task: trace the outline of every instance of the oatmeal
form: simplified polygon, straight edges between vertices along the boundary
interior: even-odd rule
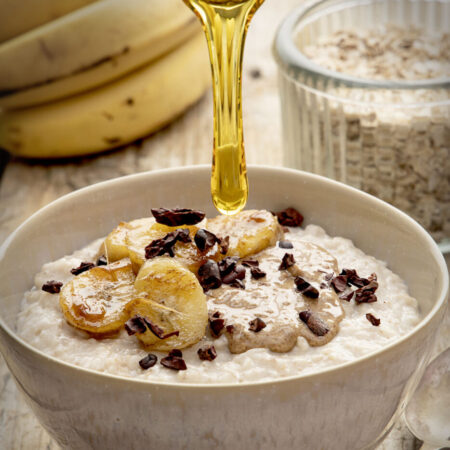
[[[150,256],[134,276],[130,258],[121,258],[116,263],[99,257],[99,248],[106,249],[103,238],[71,255],[45,265],[35,279],[35,287],[25,295],[17,324],[18,334],[33,346],[49,355],[82,367],[106,373],[156,381],[190,383],[235,383],[270,380],[313,372],[354,360],[384,347],[412,329],[420,320],[416,301],[408,295],[406,285],[382,263],[358,250],[348,239],[328,236],[319,226],[284,228],[274,226],[270,212],[247,212],[242,213],[243,222],[250,222],[240,233],[240,239],[229,229],[228,250],[223,254],[223,236],[209,231],[216,239],[203,231],[199,240],[205,260],[200,262],[191,249],[187,253],[191,259],[183,259],[188,244],[194,246],[197,229],[191,243],[186,242],[189,232],[170,246],[173,255]],[[122,287],[112,309],[108,310],[108,296],[114,296],[117,285],[131,277],[139,297],[130,301],[130,290]],[[92,277],[100,281],[99,291],[105,295],[92,298]],[[128,240],[106,239],[119,257],[119,246]],[[144,227],[150,235],[161,228],[149,219]],[[71,272],[95,260],[95,266],[77,275]],[[143,230],[127,226],[128,233],[140,236]],[[208,232],[208,221],[199,228]],[[199,269],[188,269],[194,260]],[[126,299],[126,306],[119,308],[122,297]],[[80,312],[80,303],[91,308]],[[118,321],[123,324],[113,334]]]

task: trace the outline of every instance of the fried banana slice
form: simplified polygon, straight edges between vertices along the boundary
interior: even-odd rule
[[[105,266],[95,267],[75,277],[61,289],[59,300],[66,321],[75,327],[100,337],[117,333],[123,326],[128,317],[124,307],[135,297],[134,283],[135,277],[130,260],[126,258]]]
[[[135,289],[138,295],[126,308],[130,317],[140,316],[147,320],[148,326],[146,332],[135,334],[145,346],[155,350],[181,349],[192,345],[199,341],[204,336],[208,320],[206,297],[195,275],[175,259],[167,257],[157,257],[157,258],[146,261],[140,270],[135,282]],[[178,334],[165,338],[164,336],[173,333]]]
[[[108,263],[120,260],[129,257],[129,253],[126,241],[127,234],[130,232],[136,232],[136,230],[148,230],[155,224],[155,220],[152,218],[143,218],[127,222],[121,222],[106,238],[103,244],[103,252],[107,258]]]
[[[192,272],[196,273],[201,264],[208,259],[220,259],[219,249],[217,244],[207,252],[204,253],[200,252],[194,242],[195,235],[199,229],[196,225],[192,226],[183,225],[178,227],[173,227],[155,223],[149,228],[137,228],[128,232],[126,236],[126,244],[128,249],[128,253],[133,265],[136,274],[146,260],[146,247],[154,241],[163,238],[169,234],[181,229],[189,229],[189,234],[190,242],[184,242],[180,241],[176,242],[173,248],[174,257]]]
[[[220,215],[214,218],[207,220],[206,228],[221,238],[230,237],[230,243],[227,256],[237,256],[244,258],[257,253],[274,244],[282,237],[283,233],[282,229],[276,217],[266,210],[246,210],[232,216]]]

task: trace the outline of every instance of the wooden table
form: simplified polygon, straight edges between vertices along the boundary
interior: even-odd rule
[[[36,210],[64,194],[99,181],[134,173],[162,168],[193,164],[210,163],[212,143],[212,100],[209,92],[193,107],[170,126],[143,141],[109,153],[82,159],[48,163],[30,162],[10,158],[4,153],[0,153],[0,244],[9,233]],[[247,161],[251,164],[283,165],[283,154],[281,140],[276,67],[271,56],[271,43],[277,25],[283,16],[299,2],[295,0],[268,1],[255,16],[247,40],[243,80],[244,86],[244,115]],[[13,381],[0,356],[0,450],[51,450],[59,448],[38,423],[18,393]],[[413,437],[401,421],[392,431],[379,448],[385,450],[412,450],[420,447],[420,442]],[[441,344],[448,340],[448,332]]]

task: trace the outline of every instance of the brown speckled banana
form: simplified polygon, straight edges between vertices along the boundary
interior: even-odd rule
[[[17,36],[72,12],[88,4],[95,2],[97,0],[39,0],[39,3],[34,0],[28,0],[12,1],[4,0],[0,2],[0,17],[8,19],[2,21],[0,29],[0,43],[13,38]]]
[[[0,113],[0,146],[19,156],[37,158],[50,158],[82,155],[123,145],[152,132],[166,124],[199,98],[206,90],[210,83],[210,69],[203,35],[198,34],[162,58],[116,81],[91,91],[60,101],[25,109]]]
[[[69,13],[46,24],[14,38],[0,45],[0,108],[21,108],[55,100],[79,93],[111,81],[159,57],[182,43],[200,29],[191,13],[177,0],[101,0]]]

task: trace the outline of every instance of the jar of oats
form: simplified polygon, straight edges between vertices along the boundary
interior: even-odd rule
[[[280,26],[273,50],[278,64],[286,165],[334,178],[370,193],[400,208],[422,224],[440,244],[444,252],[450,249],[450,0],[370,0],[366,1],[322,0],[307,3],[290,14]]]

